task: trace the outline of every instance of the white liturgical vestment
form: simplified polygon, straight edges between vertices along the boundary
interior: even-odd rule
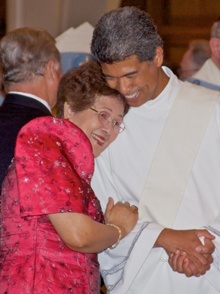
[[[207,60],[206,60],[204,64],[193,76],[193,78],[213,84],[217,86],[220,86],[220,70],[214,63],[211,58]]]
[[[206,60],[202,67],[192,76],[187,79],[189,82],[205,87],[216,90],[220,91],[220,70],[217,66],[212,60],[210,57],[208,60]]]
[[[163,294],[215,294],[220,293],[220,172],[220,101],[218,101],[211,116],[187,181],[185,190],[179,205],[171,228],[179,230],[206,228],[216,237],[214,241],[216,249],[213,255],[214,261],[209,271],[204,275],[198,278],[192,277],[188,278],[183,274],[175,273],[167,262],[168,256],[162,248],[153,248],[154,244],[165,224],[157,222],[151,219],[140,220],[133,231],[119,243],[114,250],[109,249],[99,255],[101,271],[108,289],[110,293],[119,294]],[[144,186],[150,170],[151,164],[159,142],[172,105],[179,93],[182,83],[168,68],[163,67],[164,72],[170,77],[169,83],[156,99],[149,101],[138,108],[131,108],[125,118],[126,129],[96,160],[95,172],[92,183],[93,188],[104,210],[110,195],[117,201],[125,200],[137,206],[143,193]],[[157,210],[161,212],[168,207],[164,205]],[[181,149],[175,155],[181,156]],[[204,89],[209,92],[213,94],[212,90]],[[187,112],[185,117],[187,121]]]

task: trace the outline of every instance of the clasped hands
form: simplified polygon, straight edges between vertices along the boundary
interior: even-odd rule
[[[178,273],[182,273],[189,277],[193,276],[198,277],[205,274],[210,268],[211,264],[213,261],[212,253],[215,251],[215,247],[212,241],[216,238],[206,230],[180,230],[164,229],[159,236],[155,247],[163,247],[166,251],[169,257],[168,261],[172,269]],[[203,244],[200,239],[200,236],[204,238]]]
[[[216,238],[206,230],[176,230],[165,228],[159,236],[155,244],[155,247],[163,247],[169,256],[168,262],[172,269],[177,272],[184,274],[188,277],[194,276],[198,277],[205,274],[209,270],[213,260],[212,255],[215,249],[213,241]],[[137,210],[136,206],[131,205],[127,202],[123,203],[119,202],[115,204],[112,198],[110,196],[105,213],[105,218],[106,222],[117,224],[123,230],[123,237],[127,235],[134,227],[138,219]],[[204,239],[203,243],[201,242],[200,237]]]

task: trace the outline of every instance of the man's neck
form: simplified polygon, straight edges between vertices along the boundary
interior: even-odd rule
[[[219,70],[220,70],[220,60],[218,59],[219,58],[211,57],[211,59],[215,65],[216,65]]]
[[[38,99],[45,101],[51,110],[53,106],[54,105],[50,105],[49,100],[48,94],[45,88],[45,84],[43,80],[37,79],[32,81],[24,83],[10,85],[7,90],[7,93],[11,92],[22,93],[23,95],[32,96],[32,98]]]
[[[42,99],[42,98],[37,96],[30,93],[28,93],[17,91],[11,91],[6,94],[16,94],[24,96],[31,99],[34,99],[40,102],[41,103],[51,112],[51,108],[49,104],[48,104],[46,100]]]

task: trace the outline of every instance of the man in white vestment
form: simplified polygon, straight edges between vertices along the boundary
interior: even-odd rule
[[[220,90],[220,21],[216,21],[213,25],[211,29],[211,36],[209,42],[211,53],[211,57],[205,61],[204,65],[200,68],[200,70],[195,73],[192,77],[188,79],[188,81],[208,88],[216,90]]]
[[[139,221],[134,230],[113,249],[108,249],[99,256],[101,272],[109,293],[122,294],[215,294],[220,293],[220,104],[218,92],[185,82],[180,81],[169,68],[163,67],[163,43],[149,15],[135,7],[123,7],[107,13],[100,19],[95,28],[91,45],[91,52],[101,66],[108,84],[122,93],[131,107],[124,120],[126,129],[118,138],[97,160],[92,184],[104,210],[110,195],[117,201],[127,201],[139,207]]]

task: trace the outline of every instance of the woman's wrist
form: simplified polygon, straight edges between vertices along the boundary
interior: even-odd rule
[[[117,225],[109,223],[106,224],[109,226],[111,226],[118,230],[118,239],[116,243],[110,246],[109,245],[109,249],[113,249],[117,247],[120,242],[122,238],[122,232],[120,228],[120,227],[117,226]]]

